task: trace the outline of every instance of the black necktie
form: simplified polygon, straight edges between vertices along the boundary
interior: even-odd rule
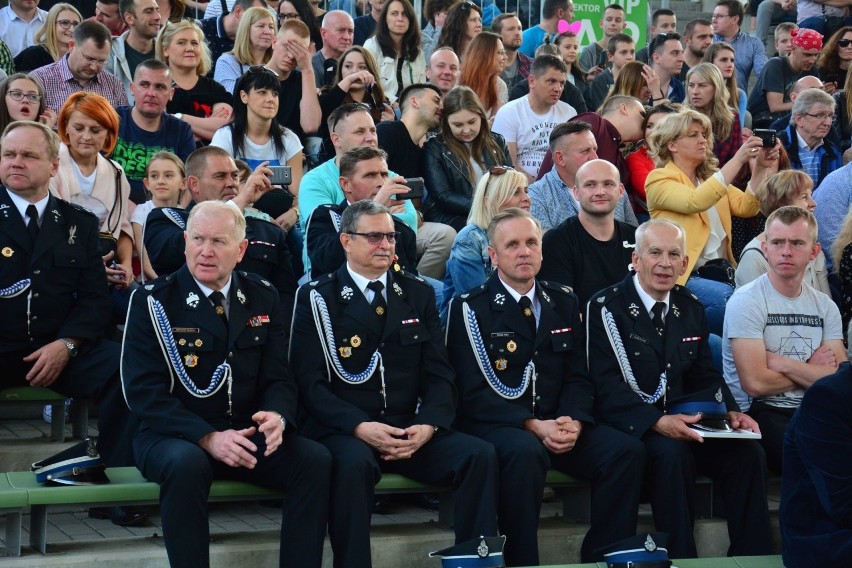
[[[38,218],[38,213],[35,205],[31,204],[27,206],[26,213],[29,218],[27,225],[27,230],[33,244],[36,242],[38,235],[39,231]]]
[[[525,320],[530,328],[533,336],[536,336],[536,321],[530,298],[527,296],[523,296],[519,299],[518,303],[521,309]]]
[[[385,288],[382,282],[376,280],[369,283],[367,287],[374,292],[374,296],[371,305],[382,324],[385,320],[384,316],[385,316],[387,305],[383,296],[382,291]]]
[[[228,323],[226,311],[224,305],[224,294],[220,291],[214,291],[208,297],[214,305],[214,309],[216,313],[227,327],[227,323]]]
[[[663,317],[663,313],[665,309],[666,305],[664,302],[656,302],[652,308],[653,315],[652,320],[657,331],[660,336],[663,336],[665,331],[665,323]]]

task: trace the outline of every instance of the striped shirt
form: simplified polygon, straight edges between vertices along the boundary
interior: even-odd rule
[[[30,75],[41,83],[45,92],[45,103],[47,107],[58,113],[61,107],[70,95],[76,92],[85,91],[96,93],[107,99],[114,108],[128,105],[127,97],[121,81],[114,75],[103,69],[84,86],[79,83],[73,76],[67,63],[68,53],[56,62],[33,71]]]
[[[809,148],[807,144],[797,132],[797,137],[799,156],[801,168],[813,181],[815,187],[819,185],[820,181],[820,165],[822,152],[818,149],[824,144],[821,142],[812,149]]]

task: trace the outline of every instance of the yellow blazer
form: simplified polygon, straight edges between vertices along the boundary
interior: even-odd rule
[[[750,192],[745,192],[731,185],[725,187],[713,176],[697,187],[672,161],[663,167],[654,169],[648,174],[645,185],[647,201],[651,217],[667,219],[677,223],[684,229],[688,259],[687,272],[677,281],[681,286],[685,284],[704,248],[709,237],[710,227],[706,211],[715,204],[727,237],[728,260],[736,266],[731,247],[731,214],[740,217],[754,217],[759,211],[759,204],[755,195]]]

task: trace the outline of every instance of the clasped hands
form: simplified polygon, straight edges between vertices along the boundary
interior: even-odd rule
[[[257,458],[253,454],[257,452],[258,448],[249,438],[259,432],[265,435],[266,447],[264,456],[268,456],[277,450],[283,441],[283,424],[279,413],[268,411],[259,411],[252,416],[252,420],[259,425],[239,430],[229,429],[221,432],[217,431],[206,435],[199,440],[198,444],[215,459],[233,467],[244,467],[248,469],[253,469],[257,463]]]
[[[365,442],[379,453],[382,460],[388,461],[411,458],[413,454],[432,438],[435,430],[433,426],[423,424],[410,426],[404,429],[395,427],[379,422],[361,422],[354,430],[355,437]]]

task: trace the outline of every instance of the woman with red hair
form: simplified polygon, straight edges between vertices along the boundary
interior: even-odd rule
[[[60,110],[58,121],[58,133],[61,141],[58,172],[51,182],[51,189],[58,197],[85,208],[97,216],[100,222],[101,251],[104,256],[108,283],[117,288],[126,288],[133,279],[132,261],[133,245],[133,231],[130,223],[129,200],[130,186],[120,165],[101,155],[102,150],[107,156],[112,153],[116,145],[119,128],[119,117],[111,105],[104,97],[90,92],[82,91],[71,95]]]
[[[464,62],[459,84],[471,88],[479,98],[489,119],[493,119],[500,107],[508,101],[508,90],[505,82],[499,77],[505,67],[507,60],[505,49],[499,36],[492,32],[481,32],[471,40],[464,55]]]

